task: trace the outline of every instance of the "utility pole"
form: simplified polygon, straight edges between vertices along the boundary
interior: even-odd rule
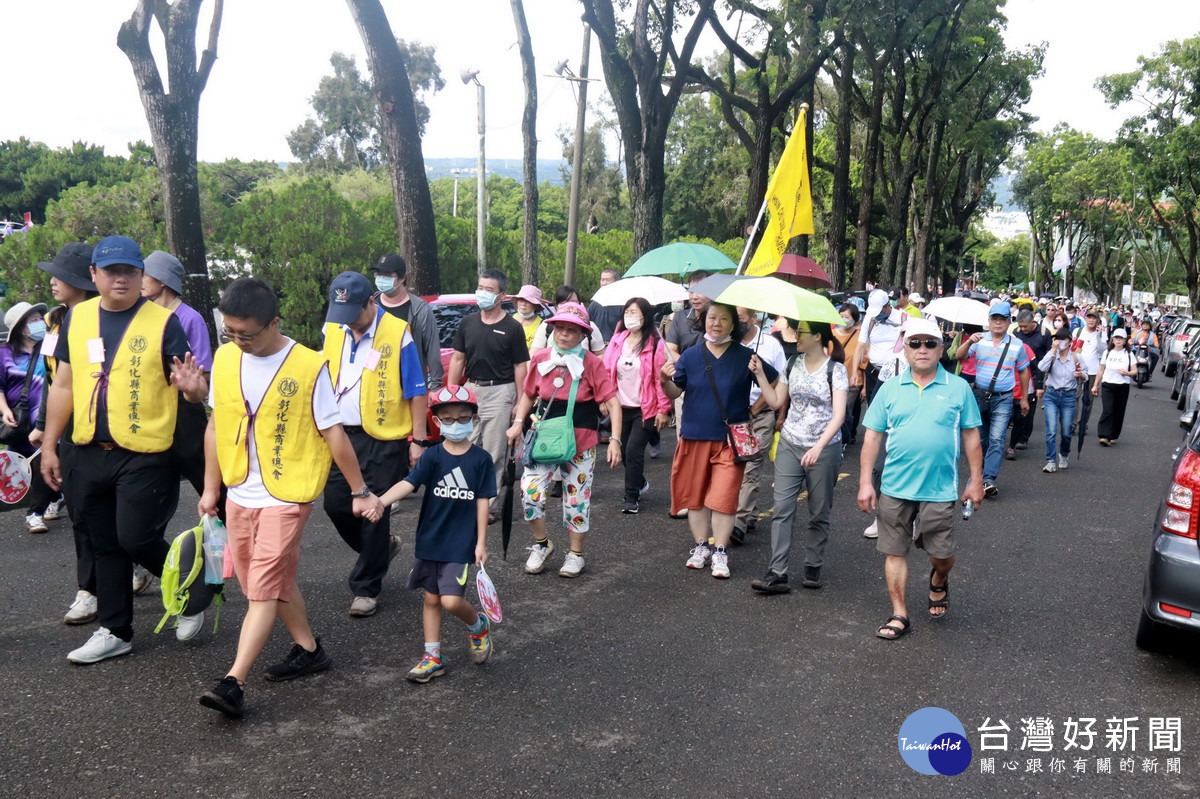
[[[570,72],[564,61],[556,71],[559,75],[576,81],[579,87],[576,131],[570,187],[567,237],[564,280],[564,285],[574,285],[574,281],[578,238],[580,194],[581,190],[586,116],[586,102],[588,79],[591,28],[585,24],[580,69],[578,76],[570,76]],[[562,72],[567,72],[568,76],[563,76]]]
[[[478,135],[479,139],[477,175],[477,270],[481,275],[486,268],[486,220],[485,197],[486,166],[485,151],[485,98],[484,87],[478,79],[479,70],[465,70],[459,75],[464,84],[473,83],[477,86],[477,97]]]

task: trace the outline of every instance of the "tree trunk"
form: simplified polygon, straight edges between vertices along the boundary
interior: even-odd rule
[[[536,123],[538,100],[534,56],[522,0],[511,0],[522,66],[522,75],[525,92],[525,104],[522,119],[523,151],[523,236],[522,281],[527,284],[538,285],[538,214],[539,204],[537,178],[537,148]]]
[[[826,271],[833,281],[835,289],[846,285],[846,229],[851,186],[850,181],[852,130],[854,121],[853,110],[853,67],[856,48],[848,39],[842,47],[841,73],[836,83],[838,95],[838,106],[835,135],[835,159],[830,207],[830,219],[826,237],[827,243]]]
[[[929,238],[933,223],[933,215],[940,198],[940,185],[938,179],[939,160],[946,127],[946,121],[938,121],[935,126],[934,138],[929,149],[926,167],[924,191],[925,195],[921,209],[917,214],[918,223],[914,247],[915,253],[915,270],[912,281],[920,292],[925,290],[928,261]]]
[[[213,340],[217,340],[212,311],[213,306],[201,217],[197,169],[198,105],[216,56],[216,49],[223,9],[223,0],[215,0],[207,45],[197,64],[195,44],[199,13],[203,0],[177,0],[172,4],[140,0],[131,18],[121,25],[116,42],[130,61],[151,132],[163,195],[167,247],[185,267],[182,300],[203,315]],[[148,41],[152,21],[156,21],[164,37],[169,93],[165,91],[160,71]]]
[[[380,107],[380,131],[392,184],[397,221],[400,253],[409,265],[409,290],[419,294],[435,294],[441,291],[440,274],[438,268],[436,230],[428,182],[425,172],[420,133],[404,54],[398,45],[386,15],[379,0],[346,0],[363,42]]]
[[[882,78],[883,69],[873,69],[870,115],[868,123],[868,136],[862,160],[862,175],[860,200],[858,212],[852,289],[864,290],[866,281],[866,268],[869,251],[875,176],[880,148],[880,132],[885,88]]]

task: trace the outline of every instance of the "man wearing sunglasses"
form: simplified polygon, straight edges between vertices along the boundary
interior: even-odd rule
[[[861,511],[878,513],[877,550],[886,556],[885,575],[893,614],[876,630],[876,636],[889,640],[903,636],[911,627],[905,601],[908,572],[907,556],[914,541],[930,556],[929,617],[935,620],[943,618],[948,609],[948,575],[955,562],[952,528],[958,500],[983,501],[980,414],[967,382],[947,372],[939,363],[943,347],[942,335],[934,321],[914,318],[905,327],[903,351],[910,369],[881,386],[863,421],[865,435],[860,456],[860,484],[857,500]],[[885,430],[889,436],[878,496],[871,477]],[[958,468],[960,451],[967,455],[970,478],[961,495],[958,490]]]

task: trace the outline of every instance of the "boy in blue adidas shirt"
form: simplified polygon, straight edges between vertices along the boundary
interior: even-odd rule
[[[409,681],[424,683],[445,673],[441,652],[441,622],[443,609],[467,623],[472,661],[480,665],[487,660],[493,650],[488,619],[464,599],[470,563],[481,566],[488,560],[485,543],[490,499],[496,496],[495,468],[490,453],[468,441],[478,412],[478,402],[473,392],[462,386],[445,386],[430,396],[429,407],[438,420],[445,442],[425,451],[409,474],[380,497],[385,506],[410,495],[419,485],[426,488],[418,520],[413,566],[407,582],[410,589],[424,589],[423,626],[426,648],[421,662],[405,675]]]

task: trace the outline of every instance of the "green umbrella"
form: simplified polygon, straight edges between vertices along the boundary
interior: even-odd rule
[[[630,277],[646,275],[675,275],[684,276],[696,270],[719,271],[736,270],[737,265],[722,252],[710,246],[696,243],[678,242],[648,251],[636,261],[623,277]]]
[[[733,282],[715,297],[715,301],[777,316],[804,321],[825,322],[835,325],[843,325],[844,319],[829,300],[824,296],[771,276],[751,277]]]

